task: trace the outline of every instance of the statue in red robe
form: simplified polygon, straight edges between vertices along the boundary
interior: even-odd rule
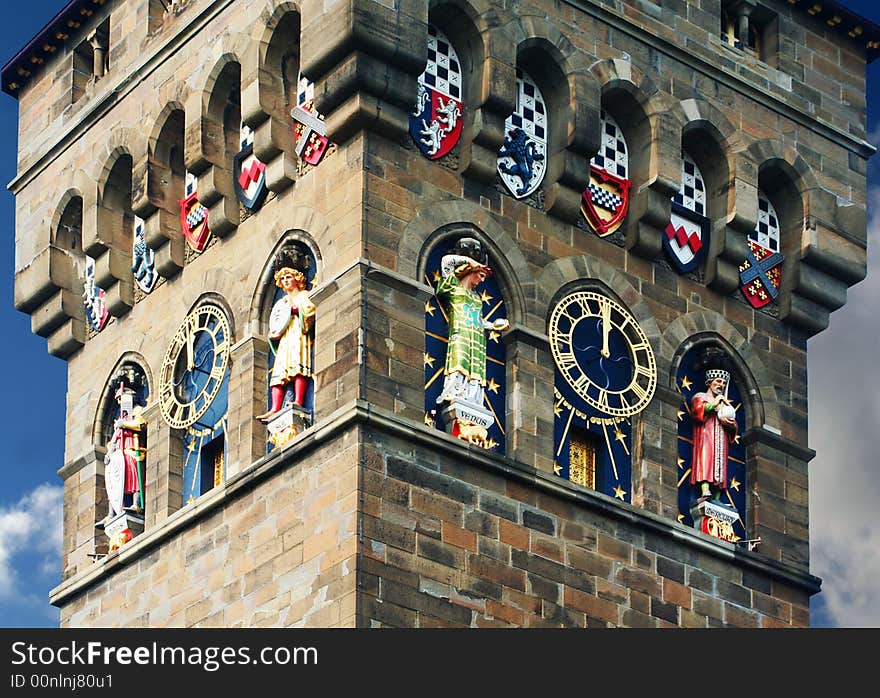
[[[707,392],[698,392],[693,396],[690,408],[690,414],[694,422],[693,437],[693,446],[690,479],[691,484],[700,486],[700,498],[712,497],[713,489],[716,499],[727,487],[727,468],[729,444],[733,442],[737,432],[734,409],[727,397],[727,387],[730,377],[730,373],[722,369],[711,369],[706,371]]]

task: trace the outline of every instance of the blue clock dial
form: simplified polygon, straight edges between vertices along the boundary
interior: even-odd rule
[[[229,326],[224,313],[215,305],[205,304],[189,315],[173,337],[163,362],[160,378],[160,406],[163,416],[170,426],[183,429],[194,423],[204,415],[216,397],[226,374],[229,356],[230,340]]]

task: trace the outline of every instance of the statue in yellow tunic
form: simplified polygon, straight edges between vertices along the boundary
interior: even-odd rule
[[[269,324],[269,339],[275,344],[275,359],[270,377],[271,405],[270,410],[257,418],[266,422],[281,411],[287,386],[292,382],[294,390],[294,405],[303,406],[309,380],[312,376],[313,331],[316,308],[305,289],[306,283],[305,273],[295,267],[296,262],[282,254],[279,258],[274,277],[277,285],[285,293],[272,307]]]

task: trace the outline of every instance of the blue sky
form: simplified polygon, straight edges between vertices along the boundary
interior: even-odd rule
[[[874,307],[880,292],[880,258],[871,251],[868,279],[850,290],[848,305],[833,314],[830,328],[810,342],[810,446],[819,452],[810,469],[810,495],[812,572],[824,578],[823,592],[813,599],[813,626],[880,626],[880,533],[873,528],[873,513],[880,498],[880,481],[875,470],[876,449],[867,435],[880,433],[880,413],[865,387],[865,377],[876,371],[876,348],[880,343],[880,326]],[[14,198],[5,188],[0,193],[0,325],[7,340],[0,345],[0,441],[4,446],[0,477],[0,627],[57,626],[59,612],[48,604],[48,591],[60,581],[61,482],[56,473],[63,462],[66,364],[47,354],[45,340],[30,333],[30,318],[13,308]],[[65,0],[30,0],[16,5],[15,22],[0,23],[0,63],[5,63],[65,4]],[[0,95],[0,164],[0,177],[4,185],[14,177],[16,156],[17,104],[11,97]],[[869,164],[869,238],[875,246],[880,218],[880,155]],[[877,115],[880,60],[868,67],[868,99],[870,142],[880,144]],[[850,2],[846,6],[879,23],[880,7],[869,1]]]

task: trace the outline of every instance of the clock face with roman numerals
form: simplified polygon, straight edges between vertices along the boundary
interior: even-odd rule
[[[595,410],[610,417],[625,418],[638,413],[645,408],[652,398],[656,387],[656,360],[647,337],[635,318],[616,300],[595,291],[576,291],[563,298],[554,308],[549,324],[551,350],[557,369],[571,391]]]
[[[207,411],[218,394],[228,366],[230,343],[230,328],[224,312],[217,306],[210,304],[203,304],[188,315],[171,340],[162,363],[159,385],[159,397],[160,409],[164,419],[173,428],[184,429],[195,423]]]

